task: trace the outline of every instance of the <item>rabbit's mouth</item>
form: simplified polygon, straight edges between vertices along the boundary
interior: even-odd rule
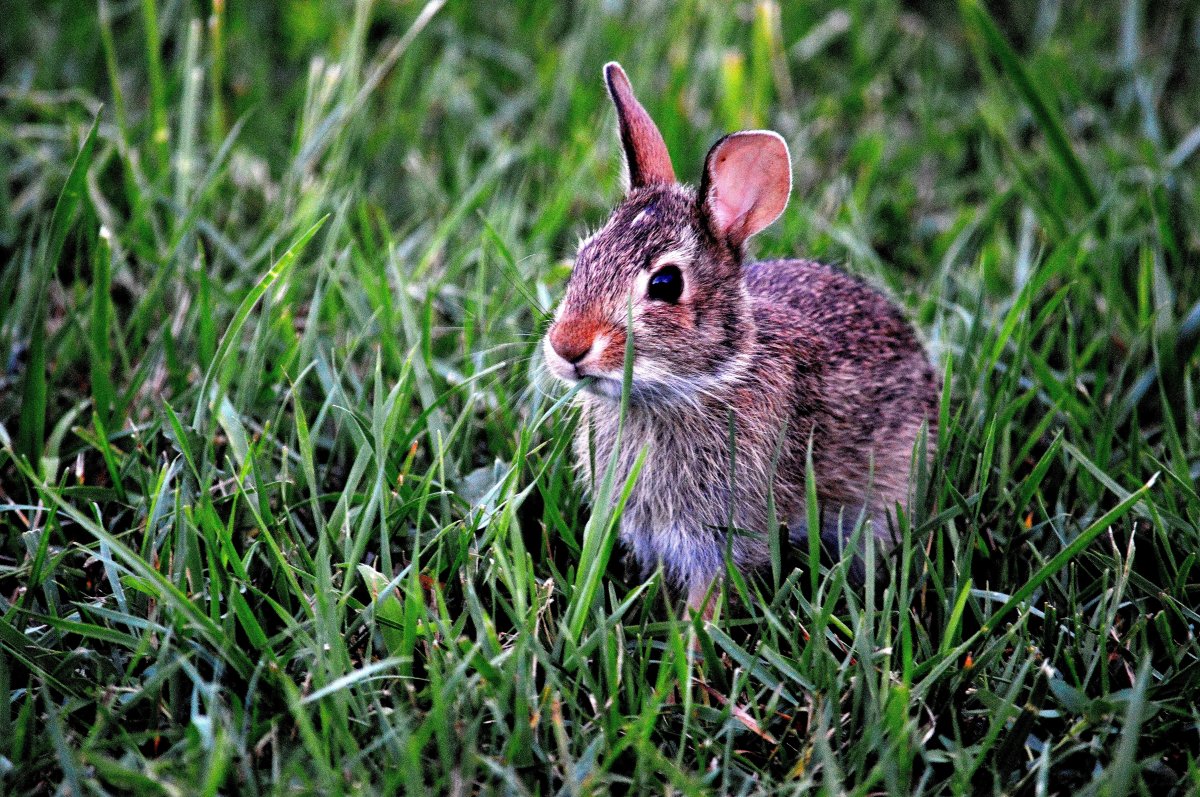
[[[582,388],[589,393],[614,400],[620,400],[624,384],[622,379],[596,375],[586,375],[579,380]],[[631,393],[635,392],[631,384]]]
[[[559,379],[573,389],[597,398],[615,402],[619,402],[627,388],[632,404],[638,405],[669,400],[694,402],[713,395],[712,388],[721,380],[676,376],[666,377],[656,371],[647,373],[635,363],[631,380],[626,387],[623,371],[597,373],[584,369],[578,374],[558,375]]]

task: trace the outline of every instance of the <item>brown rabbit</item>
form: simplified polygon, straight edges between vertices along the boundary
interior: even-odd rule
[[[661,564],[670,585],[685,591],[689,607],[709,613],[706,594],[724,571],[725,550],[743,571],[768,562],[767,524],[768,488],[772,481],[777,512],[794,541],[806,538],[805,465],[810,439],[822,518],[821,538],[840,546],[864,511],[876,538],[889,541],[889,512],[908,503],[910,466],[920,429],[934,427],[938,410],[938,379],[912,328],[893,304],[865,283],[834,268],[807,260],[745,261],[745,240],[771,224],[785,209],[791,189],[791,162],[785,139],[771,131],[736,132],[719,140],[708,153],[698,189],[677,183],[661,133],[634,95],[622,67],[610,62],[603,72],[615,108],[629,176],[629,192],[605,226],[581,245],[570,281],[543,348],[550,372],[568,384],[587,378],[577,400],[582,409],[575,454],[589,485],[593,461],[602,470],[616,453],[620,485],[645,447],[647,456],[621,519],[620,536],[646,571]],[[630,311],[632,315],[633,358],[629,408],[618,450],[618,418]]]

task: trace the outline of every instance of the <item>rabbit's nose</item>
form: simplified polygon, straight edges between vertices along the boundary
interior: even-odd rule
[[[550,342],[555,352],[570,364],[577,364],[588,354],[592,347],[594,339],[593,335],[580,334],[581,330],[575,330],[564,324],[557,324],[550,330]]]

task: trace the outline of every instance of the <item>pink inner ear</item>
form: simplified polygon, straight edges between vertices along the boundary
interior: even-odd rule
[[[791,188],[791,166],[786,144],[778,134],[764,131],[750,131],[730,135],[715,145],[706,162],[706,206],[717,233],[739,244],[771,224],[786,207]]]

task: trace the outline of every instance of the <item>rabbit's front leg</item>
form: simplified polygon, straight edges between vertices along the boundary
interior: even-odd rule
[[[725,545],[721,536],[708,526],[698,524],[694,526],[682,525],[671,535],[675,544],[668,547],[663,559],[669,559],[670,569],[675,573],[679,583],[686,589],[686,609],[700,615],[706,622],[713,618],[717,603],[721,580],[725,566]]]
[[[665,526],[654,524],[652,515],[642,513],[643,505],[634,501],[627,508],[621,523],[621,536],[633,558],[641,568],[643,577],[648,577],[660,566],[671,592],[680,591],[685,599],[687,609],[700,613],[705,620],[711,619],[716,605],[717,582],[724,570],[724,547],[720,536],[704,525],[679,519]]]
[[[704,621],[712,621],[715,611],[719,589],[718,578],[712,578],[695,580],[689,587],[686,607],[689,611],[697,613]]]

